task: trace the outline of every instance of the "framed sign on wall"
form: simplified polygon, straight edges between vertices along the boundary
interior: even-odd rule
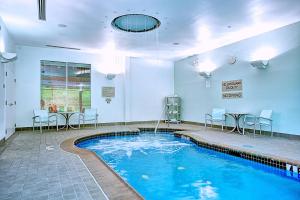
[[[102,97],[105,98],[106,102],[109,104],[111,102],[111,98],[115,97],[115,87],[102,87]]]
[[[242,98],[243,96],[242,92],[243,88],[243,85],[242,80],[231,80],[229,81],[222,81],[222,98],[225,99],[231,99]]]
[[[229,92],[227,93],[223,93],[222,95],[223,99],[229,99],[242,98],[242,92]]]
[[[240,91],[242,91],[243,87],[242,88],[243,84],[242,86],[242,80],[233,80],[229,81],[222,81],[222,92]]]

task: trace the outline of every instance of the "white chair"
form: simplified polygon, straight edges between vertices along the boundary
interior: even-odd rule
[[[42,126],[43,124],[47,124],[48,126],[48,131],[50,127],[50,123],[55,122],[57,131],[58,131],[58,125],[57,114],[49,114],[48,110],[46,110],[34,109],[33,112],[34,116],[33,117],[33,132],[35,129],[35,125],[38,124],[39,124],[41,134],[42,132]]]
[[[243,123],[243,136],[245,133],[245,128],[248,127],[252,127],[253,125],[253,132],[255,135],[256,129],[256,120],[257,120],[255,115],[248,114],[244,116]]]
[[[271,136],[273,136],[272,123],[272,110],[262,110],[259,117],[257,117],[253,115],[249,115],[245,116],[244,121],[243,133],[244,135],[244,130],[246,126],[253,126],[254,128],[254,135],[255,133],[257,124],[258,126],[259,124],[260,135],[261,133],[261,127],[264,126],[270,126],[271,132]]]
[[[81,120],[83,123],[84,125],[86,121],[94,121],[95,125],[95,129],[97,126],[98,118],[97,109],[85,109],[84,112],[79,114],[79,129],[81,125]]]
[[[261,133],[261,127],[264,126],[270,126],[271,134],[271,136],[273,136],[272,123],[273,119],[272,121],[272,110],[262,110],[262,113],[261,111],[260,117],[257,118],[257,124],[259,125],[260,131],[260,135]]]
[[[225,113],[225,109],[221,108],[215,108],[212,110],[212,114],[205,114],[205,127],[207,127],[207,122],[210,121],[211,123],[211,127],[213,127],[213,122],[217,122],[221,123],[222,129],[223,132],[223,126],[225,126],[226,117]]]

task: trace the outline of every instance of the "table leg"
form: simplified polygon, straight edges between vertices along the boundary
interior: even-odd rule
[[[234,120],[236,125],[236,117],[236,116],[231,114],[229,114]],[[228,132],[229,133],[231,133],[235,131],[236,130],[236,126],[233,128],[233,129]]]
[[[69,127],[72,129],[79,129],[74,127],[73,127],[69,122]],[[69,119],[72,118],[70,117],[76,113],[72,113],[69,115]]]
[[[66,115],[66,130],[70,129],[69,128],[69,120],[70,116],[68,112]]]
[[[240,115],[238,116],[237,125],[237,129],[238,133],[242,135],[243,134],[241,128],[239,124],[240,118],[244,115]]]
[[[58,114],[60,114],[65,118],[66,122],[66,124],[62,127],[59,129],[61,130],[65,128],[66,128],[67,124],[66,126],[67,122],[67,119],[65,115],[61,113]]]

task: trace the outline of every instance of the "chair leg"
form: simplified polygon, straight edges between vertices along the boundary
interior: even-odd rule
[[[260,136],[262,134],[261,129],[261,125],[259,125],[260,129]]]
[[[50,130],[50,124],[48,120],[48,130]]]
[[[40,121],[40,133],[42,133],[42,125]]]
[[[34,125],[35,127],[35,123],[33,121],[33,133],[35,129]]]
[[[271,125],[271,137],[273,137],[273,135],[272,124]]]
[[[222,132],[223,130],[223,122],[222,124]]]
[[[56,118],[56,129],[58,132],[58,122]]]
[[[205,118],[205,128],[207,128],[207,120]]]
[[[97,127],[97,121],[95,119],[95,130]]]

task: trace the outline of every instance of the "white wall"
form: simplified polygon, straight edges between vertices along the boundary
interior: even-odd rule
[[[259,114],[262,109],[272,109],[274,113],[273,117],[274,121],[274,131],[300,135],[300,128],[299,124],[300,120],[300,92],[299,88],[300,84],[300,39],[300,23],[298,23],[259,36],[217,49],[216,50],[175,62],[175,93],[183,98],[183,119],[189,121],[204,122],[204,114],[210,112],[213,107],[223,107],[230,111],[238,111]],[[276,56],[270,60],[269,67],[267,70],[259,70],[252,67],[249,62],[252,52],[263,45],[271,46],[278,50]],[[221,88],[221,84],[222,80],[236,80],[243,79],[243,98],[239,99],[222,99]],[[198,75],[197,70],[192,64],[197,57],[201,61],[210,58],[219,67],[212,73],[211,84],[211,88],[206,88],[204,79]],[[233,65],[227,64],[226,58],[230,55],[237,56],[238,61]]]
[[[5,136],[5,89],[3,88],[3,84],[5,80],[4,77],[5,71],[4,66],[5,65],[0,62],[0,140],[2,140]],[[15,45],[13,39],[7,30],[7,29],[0,16],[0,28],[1,26],[0,35],[0,52],[15,52]]]
[[[126,73],[117,75],[116,78],[110,81],[105,78],[104,71],[109,71],[109,62],[107,62],[107,57],[95,54],[88,54],[79,52],[60,49],[44,48],[21,46],[17,46],[18,59],[16,63],[17,89],[17,127],[28,127],[32,126],[32,110],[40,107],[40,60],[47,60],[86,63],[92,65],[91,84],[91,91],[92,95],[91,99],[92,107],[97,108],[100,115],[99,122],[116,122],[148,120],[158,120],[160,115],[163,96],[168,95],[173,93],[173,66],[170,62],[165,62],[158,64],[148,62],[141,59],[127,58],[125,63]],[[116,86],[116,96],[112,100],[110,104],[106,103],[105,99],[101,97],[101,86]],[[153,83],[160,83],[160,87]],[[126,90],[126,95],[123,94]]]
[[[4,137],[5,139],[5,89],[3,88],[5,72],[4,67],[2,63],[0,63],[0,142]]]
[[[164,116],[162,113],[164,106],[164,97],[174,94],[174,75],[173,62],[148,59],[134,58],[130,58],[126,76],[128,83],[126,87],[126,100],[128,101],[127,106],[126,121],[142,121],[157,120]]]
[[[25,127],[32,126],[32,119],[33,109],[37,109],[40,108],[40,60],[64,61],[69,62],[74,62],[91,64],[92,68],[91,79],[91,101],[92,107],[97,108],[100,116],[99,121],[104,122],[123,121],[123,91],[122,84],[123,80],[122,75],[118,75],[114,80],[110,81],[105,79],[105,74],[101,73],[103,67],[107,67],[102,65],[103,57],[95,54],[86,54],[78,52],[59,49],[43,48],[23,46],[18,46],[17,49],[18,59],[16,62],[17,68],[16,72],[17,82],[17,127]],[[116,95],[113,99],[110,104],[107,104],[101,96],[101,86],[116,86]]]

